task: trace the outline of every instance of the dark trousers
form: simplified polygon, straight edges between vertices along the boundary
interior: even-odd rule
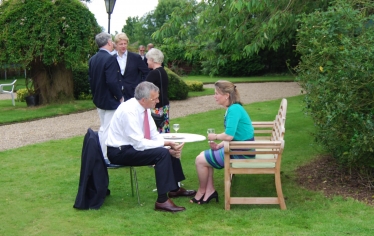
[[[155,165],[155,173],[156,183],[158,194],[164,194],[170,191],[178,188],[177,182],[179,182],[185,179],[181,164],[180,159],[171,156],[168,149],[162,147],[140,151],[135,150],[132,146],[128,145],[117,148],[108,146],[107,151],[107,156],[111,163],[120,165],[131,166],[140,166]]]

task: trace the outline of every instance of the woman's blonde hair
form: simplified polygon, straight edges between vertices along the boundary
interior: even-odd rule
[[[240,95],[236,87],[232,82],[224,80],[220,80],[215,83],[215,87],[218,92],[222,94],[229,94],[229,106],[235,103],[237,103],[242,104],[240,100]]]

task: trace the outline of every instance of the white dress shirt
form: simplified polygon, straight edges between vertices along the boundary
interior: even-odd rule
[[[118,53],[117,51],[117,60],[121,70],[121,74],[124,75],[125,70],[127,61],[127,50],[122,56],[122,58]]]
[[[144,119],[144,114],[145,110],[135,98],[131,98],[125,102],[121,103],[115,112],[112,118],[109,129],[108,136],[106,143],[107,146],[115,147],[119,147],[125,145],[131,145],[135,150],[140,151],[164,146],[164,140],[157,130],[156,126],[150,113],[150,109],[147,109],[147,113],[150,126],[150,140],[144,138],[144,129],[143,125]]]

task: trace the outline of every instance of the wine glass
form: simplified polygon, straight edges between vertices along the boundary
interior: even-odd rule
[[[178,124],[173,124],[173,129],[175,130],[176,134],[179,129],[180,125]]]
[[[213,134],[215,133],[215,129],[213,128],[208,128],[207,131],[208,134],[214,133]],[[207,141],[210,142],[214,142],[212,141]]]

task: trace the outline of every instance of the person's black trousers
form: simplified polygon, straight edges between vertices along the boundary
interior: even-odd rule
[[[181,164],[180,159],[171,156],[168,149],[162,147],[140,151],[135,150],[132,146],[126,145],[119,148],[112,147],[108,146],[107,153],[108,158],[112,164],[122,165],[129,166],[142,166],[155,165],[155,173],[156,183],[158,194],[164,194],[170,191],[178,188],[177,182],[184,180],[185,178]]]

